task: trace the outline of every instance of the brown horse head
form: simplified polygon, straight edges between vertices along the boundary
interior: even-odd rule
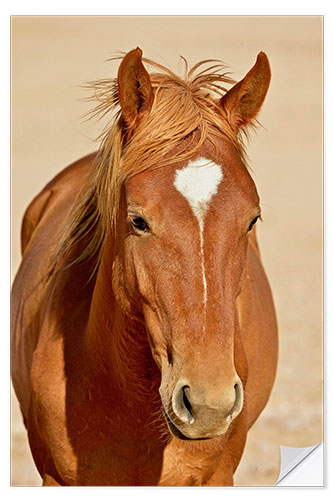
[[[113,296],[124,318],[130,318],[145,327],[152,355],[161,373],[160,395],[165,416],[172,434],[183,439],[197,439],[217,436],[224,433],[243,408],[247,363],[241,339],[236,303],[245,274],[249,234],[260,215],[259,199],[255,185],[246,167],[240,133],[247,125],[254,123],[268,89],[270,78],[269,62],[265,54],[259,53],[256,63],[243,80],[226,90],[223,85],[234,83],[217,64],[202,70],[202,62],[196,65],[181,78],[161,65],[142,58],[142,51],[138,48],[126,54],[121,63],[116,82],[102,81],[97,83],[96,91],[100,99],[99,110],[106,113],[115,103],[120,105],[119,113],[105,134],[92,180],[76,204],[68,232],[63,235],[68,249],[92,228],[90,241],[77,261],[97,251],[104,264],[98,273],[98,278],[107,282],[99,290],[107,290],[111,283]],[[148,73],[142,61],[158,68],[158,73]],[[103,311],[103,304],[96,309]]]
[[[242,410],[244,389],[235,358],[235,337],[238,331],[236,305],[246,261],[249,233],[260,215],[259,199],[255,185],[245,165],[237,134],[240,129],[254,120],[264,100],[270,80],[269,62],[265,54],[259,54],[255,65],[245,77],[220,98],[214,98],[199,80],[186,81],[159,74],[150,76],[143,66],[140,49],[135,49],[125,56],[118,72],[118,91],[123,123],[127,136],[122,168],[130,173],[122,186],[116,227],[118,234],[112,281],[114,293],[126,314],[141,319],[145,325],[153,356],[161,372],[160,394],[165,416],[172,434],[177,437],[197,439],[222,435]],[[199,106],[199,96],[205,104]]]

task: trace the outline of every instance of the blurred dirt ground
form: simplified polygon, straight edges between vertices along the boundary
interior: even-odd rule
[[[241,79],[252,66],[259,51],[264,50],[270,59],[273,74],[271,86],[260,117],[263,127],[251,136],[249,151],[253,173],[261,198],[264,223],[258,226],[260,247],[275,299],[280,329],[280,357],[276,383],[269,403],[249,434],[244,456],[235,476],[235,485],[273,485],[279,476],[280,445],[302,447],[314,445],[322,440],[322,288],[322,17],[255,17],[33,17],[12,18],[12,252],[13,277],[19,265],[19,244],[20,224],[24,210],[35,194],[60,170],[71,162],[97,148],[93,140],[102,129],[102,124],[83,121],[82,116],[92,105],[82,100],[87,94],[80,86],[89,81],[116,75],[117,62],[104,62],[115,53],[141,46],[146,57],[159,60],[176,70],[180,55],[185,56],[191,65],[201,59],[216,58],[226,61],[236,79]],[[13,395],[12,414],[12,458],[11,485],[37,485],[41,482],[32,461],[16,400]]]

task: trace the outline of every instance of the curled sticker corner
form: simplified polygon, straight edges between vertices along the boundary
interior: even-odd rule
[[[323,486],[323,441],[313,446],[301,448],[293,447],[280,446],[281,461],[280,470],[280,474],[275,486]]]

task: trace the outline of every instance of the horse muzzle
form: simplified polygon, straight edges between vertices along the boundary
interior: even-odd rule
[[[213,438],[224,434],[228,429],[231,423],[240,413],[243,407],[243,385],[238,375],[232,384],[227,387],[221,388],[213,392],[205,391],[202,387],[191,384],[185,380],[179,380],[174,389],[168,406],[163,408],[164,414],[170,431],[173,436],[182,439],[192,439],[196,440]]]

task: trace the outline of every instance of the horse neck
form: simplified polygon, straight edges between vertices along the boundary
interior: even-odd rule
[[[112,288],[112,242],[106,241],[106,247],[99,268],[92,299],[86,336],[86,348],[91,369],[98,378],[107,378],[110,385],[118,391],[125,391],[128,398],[128,391],[132,388],[132,394],[141,399],[152,400],[152,396],[156,394],[156,401],[159,401],[158,390],[160,382],[160,373],[152,356],[144,324],[138,319],[132,319],[124,313],[122,308],[116,301]]]

